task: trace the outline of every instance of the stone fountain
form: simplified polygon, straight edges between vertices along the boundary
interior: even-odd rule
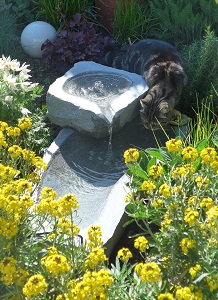
[[[45,153],[44,159],[48,164],[48,168],[44,175],[38,192],[45,186],[53,187],[59,196],[69,193],[74,193],[80,205],[78,212],[78,224],[81,229],[81,235],[85,238],[89,225],[98,225],[102,226],[103,240],[107,248],[107,254],[110,255],[113,247],[122,234],[122,226],[126,218],[124,212],[125,208],[124,195],[128,192],[125,185],[127,179],[124,174],[125,166],[123,158],[124,151],[131,147],[143,149],[156,146],[156,141],[152,132],[144,128],[139,120],[140,99],[148,88],[143,78],[139,75],[107,67],[91,62],[79,62],[63,76],[55,81],[48,90],[47,99],[48,116],[51,121],[63,128],[58,136]],[[163,133],[157,132],[156,137],[160,144],[167,139]]]

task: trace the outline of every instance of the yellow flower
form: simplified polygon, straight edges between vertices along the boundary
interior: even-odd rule
[[[194,296],[190,288],[188,287],[182,287],[184,288],[180,287],[182,288],[177,288],[176,293],[176,299],[181,300],[188,300],[193,299],[193,295]]]
[[[189,274],[190,274],[192,278],[193,276],[193,278],[197,276],[197,273],[201,270],[201,266],[198,264],[194,265],[196,266],[190,268],[189,270]]]
[[[200,207],[202,208],[206,208],[204,209],[208,210],[213,207],[213,202],[212,198],[208,197],[209,198],[203,198],[200,203]]]
[[[18,232],[18,227],[19,223],[18,225],[14,220],[13,222],[5,219],[5,218],[0,217],[0,235],[1,235],[6,238],[9,239],[10,239],[15,236]]]
[[[190,240],[189,238],[183,238],[180,243],[180,245],[182,249],[183,253],[187,255],[190,248],[191,249],[192,249],[196,247],[196,244],[194,240]]]
[[[146,251],[144,250],[149,248],[148,241],[144,236],[140,236],[138,237],[134,240],[134,247],[140,251],[143,252],[141,251]]]
[[[53,188],[49,187],[44,187],[41,192],[40,196],[40,200],[42,200],[44,198],[49,198],[47,197],[51,198],[50,197],[54,199],[56,198],[57,194],[54,190]]]
[[[47,166],[47,165],[43,160],[42,158],[38,156],[35,156],[31,158],[32,165],[33,164],[36,168],[37,170],[41,169],[46,170]]]
[[[191,206],[195,206],[198,202],[199,200],[197,196],[190,196],[188,199],[188,205]]]
[[[136,202],[140,200],[137,198],[137,193],[133,192],[131,192],[127,193],[124,197],[124,201],[127,203],[132,202],[130,201],[135,201]]]
[[[68,263],[67,259],[64,255],[58,254],[51,254],[47,255],[41,259],[41,264],[45,266],[46,269],[50,274],[55,275],[68,272],[70,270],[70,266]]]
[[[174,194],[179,194],[181,191],[182,196],[184,193],[183,191],[182,193],[182,187],[180,184],[179,186],[175,186],[171,188],[171,192]]]
[[[178,179],[178,178],[186,176],[190,174],[190,173],[194,173],[194,169],[192,165],[190,164],[184,164],[184,165],[177,167],[173,170],[172,174],[172,178]]]
[[[201,149],[200,155],[203,164],[208,162],[210,163],[214,162],[213,161],[217,156],[216,150],[214,148],[210,147],[206,148],[205,147],[202,151]]]
[[[61,218],[60,217],[57,224],[57,228],[61,228],[59,229],[64,232],[64,234],[75,236],[79,234],[80,228],[72,223],[68,218],[64,217]]]
[[[65,216],[69,215],[75,210],[79,208],[79,204],[76,198],[75,194],[67,194],[62,197],[61,197],[57,200],[58,204],[58,206],[60,206],[63,211]]]
[[[142,282],[148,282],[152,283],[161,281],[162,279],[161,275],[161,271],[158,265],[154,262],[149,262],[147,263],[140,263],[136,265],[134,269],[136,274],[139,276]]]
[[[13,127],[11,126],[6,129],[8,137],[9,136],[14,136],[15,137],[20,136],[20,128],[16,127]]]
[[[200,176],[199,176],[197,177],[196,177],[195,181],[198,187],[202,187],[202,184],[205,188],[207,186],[210,181],[209,178]]]
[[[0,131],[4,131],[8,128],[8,124],[6,122],[0,121]]]
[[[133,148],[130,148],[124,152],[124,156],[125,162],[126,164],[130,162],[134,162],[133,163],[137,161],[139,157],[139,151],[137,149]]]
[[[192,161],[196,159],[198,156],[197,150],[194,148],[190,146],[189,146],[185,148],[184,148],[182,152],[183,159],[188,159]]]
[[[207,284],[208,285],[211,292],[212,292],[217,289],[218,289],[218,275],[214,274],[212,275],[211,276],[206,278],[205,280]]]
[[[160,195],[163,195],[165,197],[170,197],[171,193],[171,191],[170,186],[165,183],[163,184],[159,187],[159,191]]]
[[[90,253],[89,252],[88,258],[85,262],[85,266],[86,265],[90,268],[92,269],[97,266],[100,262],[103,262],[107,260],[107,258],[104,252],[104,249],[100,248],[93,248]]]
[[[174,298],[172,294],[170,293],[162,293],[158,296],[157,300],[174,300]]]
[[[5,142],[5,138],[4,135],[2,131],[0,131],[0,147],[2,147],[6,148],[8,145],[6,141]]]
[[[87,235],[88,235],[87,239],[88,241],[87,245],[89,248],[93,248],[98,247],[102,245],[103,245],[102,234],[101,227],[97,225],[93,225],[89,227]]]
[[[41,294],[45,294],[44,293],[48,285],[46,282],[44,277],[40,274],[36,274],[32,276],[31,276],[26,283],[23,288],[23,294],[28,297],[26,298],[30,298],[33,296],[38,296],[41,292]]]
[[[155,179],[159,177],[160,177],[160,176],[163,172],[163,167],[161,166],[156,165],[152,165],[149,169],[149,175],[151,176]]]
[[[190,208],[186,208],[188,209],[185,209],[185,212],[184,221],[190,225],[188,226],[190,226],[194,225],[198,223],[198,219],[196,219],[200,216],[199,215],[198,211],[194,210]]]
[[[153,190],[157,187],[156,186],[152,181],[148,181],[146,180],[142,183],[141,188],[143,190],[148,194],[150,194],[152,190]]]
[[[31,192],[32,190],[32,185],[27,180],[22,178],[22,179],[17,180],[16,183],[16,190],[18,194],[19,194],[29,191],[27,192]]]
[[[157,199],[157,200],[152,202],[151,205],[156,208],[164,204],[164,201],[161,199]]]
[[[128,259],[133,257],[132,253],[131,252],[128,248],[124,248],[124,247],[118,251],[117,256],[120,260],[124,262],[124,261],[128,260]]]
[[[14,277],[16,273],[17,260],[12,256],[11,256],[3,259],[0,263],[0,273],[2,273],[2,277],[1,275],[0,280],[1,281],[7,286],[13,284],[14,280]]]
[[[218,212],[218,205],[215,205],[213,206],[206,212],[207,218],[206,217],[206,222],[209,223],[210,226],[215,226],[217,224]]]
[[[170,218],[168,218],[170,217],[166,215],[165,214],[164,219],[161,223],[161,231],[163,231],[168,228],[171,223],[172,223],[172,219]]]
[[[32,123],[30,119],[28,118],[21,118],[18,122],[18,127],[22,130],[28,129],[32,127]]]
[[[181,140],[171,139],[170,140],[166,142],[166,145],[168,152],[182,152],[182,142]]]
[[[69,300],[72,298],[68,298],[70,297],[65,293],[63,294],[61,294],[56,297],[55,300]]]

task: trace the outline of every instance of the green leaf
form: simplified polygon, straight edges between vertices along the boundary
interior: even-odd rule
[[[159,149],[151,148],[149,149],[147,149],[146,152],[147,153],[151,156],[160,160],[160,161],[164,161],[164,158],[160,152],[160,151]]]
[[[211,273],[205,273],[201,274],[195,281],[193,281],[194,284],[198,282],[202,281],[202,279],[203,279],[209,275]]]
[[[218,130],[215,130],[212,134],[212,141],[215,146],[218,147]]]
[[[199,154],[201,151],[202,150],[203,150],[207,144],[208,142],[208,140],[206,139],[202,139],[204,140],[199,141],[196,146],[196,148]]]

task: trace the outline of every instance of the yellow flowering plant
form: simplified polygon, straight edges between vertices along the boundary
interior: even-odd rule
[[[174,299],[178,300],[183,299],[218,299],[218,269],[217,265],[218,259],[218,242],[217,238],[218,230],[218,153],[217,148],[218,144],[217,131],[213,131],[210,146],[206,138],[193,145],[188,145],[178,137],[167,141],[165,147],[150,148],[143,151],[135,149],[124,153],[124,157],[127,168],[126,173],[129,179],[127,185],[129,190],[128,197],[125,197],[126,204],[126,212],[130,219],[127,224],[135,221],[141,230],[141,236],[134,241],[135,247],[141,252],[142,262],[136,264],[134,268],[135,276],[143,289],[148,296],[142,299]]]

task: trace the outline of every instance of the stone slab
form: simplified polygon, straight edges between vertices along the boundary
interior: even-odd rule
[[[139,100],[148,89],[143,77],[137,74],[115,69],[92,62],[86,62],[82,61],[77,63],[63,76],[57,79],[49,88],[46,99],[47,105],[47,115],[51,122],[62,127],[70,127],[82,133],[85,133],[93,136],[99,138],[109,135],[109,129],[113,127],[113,132],[119,131],[126,123],[132,120],[139,114],[140,104]],[[73,78],[77,85],[75,89],[66,87]],[[96,78],[96,82],[91,82],[91,75],[96,74],[100,79]],[[119,89],[119,85],[124,83],[125,89],[122,85]],[[119,84],[119,77],[123,81]],[[86,82],[90,80],[90,86]],[[78,84],[84,84],[84,88]],[[103,85],[104,76],[106,81]],[[80,93],[77,90],[79,86]],[[112,92],[116,90],[116,94]],[[77,79],[80,75],[80,80]],[[101,96],[98,98],[98,93]]]

